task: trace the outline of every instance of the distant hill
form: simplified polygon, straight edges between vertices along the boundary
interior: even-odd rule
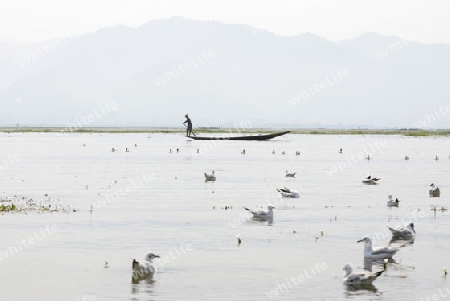
[[[421,44],[369,33],[355,39],[334,43],[311,34],[283,37],[244,25],[229,25],[218,22],[192,21],[181,18],[172,18],[167,20],[153,21],[135,29],[122,26],[107,28],[81,36],[60,38],[36,44],[14,44],[0,43],[0,124],[97,126],[101,125],[156,126],[181,126],[185,113],[189,113],[196,127],[234,126],[275,127],[411,127],[450,128],[450,94],[446,84],[446,74],[450,68],[450,46],[441,44]]]

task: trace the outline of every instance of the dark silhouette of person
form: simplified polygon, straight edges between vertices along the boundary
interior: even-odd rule
[[[191,120],[188,115],[188,114],[185,115],[186,119],[186,121],[182,124],[186,124],[187,122],[186,135],[187,137],[188,135],[188,137],[192,135],[192,124]]]

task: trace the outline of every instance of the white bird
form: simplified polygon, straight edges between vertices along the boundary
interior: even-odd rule
[[[216,179],[215,172],[213,169],[212,174],[210,174],[204,173],[205,179],[205,181],[215,181]]]
[[[281,193],[283,198],[299,198],[299,194],[298,191],[284,187],[276,190]]]
[[[253,216],[253,220],[254,219],[264,220],[273,219],[273,209],[275,209],[276,208],[270,205],[269,205],[267,210],[263,210],[262,208],[256,209],[250,209],[246,207],[244,207],[244,209],[249,211]]]
[[[435,185],[433,182],[430,186],[432,188],[429,191],[429,196],[432,197],[440,197],[440,189],[436,186]]]
[[[398,198],[395,198],[395,201],[392,196],[393,195],[388,195],[388,199],[387,206],[391,207],[396,206],[394,207],[398,207],[400,200],[399,202]]]
[[[351,264],[346,264],[343,269],[344,270],[343,279],[343,283],[346,284],[371,284],[377,277],[381,275],[384,271],[374,272],[365,271],[361,272],[353,272],[353,268],[352,268]]]
[[[288,170],[286,170],[286,175],[284,176],[289,177],[290,177],[294,178],[296,173],[297,172],[289,173]]]
[[[380,179],[380,178],[370,176],[372,175],[367,175],[367,176],[363,178],[362,182],[365,184],[375,185]]]
[[[405,227],[401,227],[393,228],[388,226],[389,230],[392,232],[392,236],[395,237],[412,237],[414,236],[416,232],[415,231],[413,222],[410,222],[406,224]]]
[[[152,253],[148,253],[145,258],[145,261],[141,263],[133,259],[132,266],[133,274],[133,278],[139,278],[144,277],[152,273],[156,272],[156,268],[153,263],[153,259],[161,257]]]
[[[379,247],[373,248],[372,245],[372,240],[367,236],[366,236],[362,238],[363,239],[357,241],[357,243],[362,242],[364,242],[364,256],[365,258],[374,259],[380,259],[391,258],[400,249],[397,247]]]

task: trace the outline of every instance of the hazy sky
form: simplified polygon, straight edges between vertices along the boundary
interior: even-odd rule
[[[95,31],[100,28],[119,24],[136,27],[154,19],[164,19],[174,16],[182,16],[188,19],[201,20],[218,20],[228,23],[239,23],[265,29],[279,34],[290,35],[310,32],[334,41],[355,37],[366,32],[374,32],[385,35],[393,35],[428,43],[438,42],[450,43],[450,1],[442,0],[281,0],[274,1],[264,0],[229,0],[225,1],[205,0],[78,0],[74,1],[58,0],[0,0],[0,41],[13,42],[24,42],[41,41],[51,38]],[[427,29],[434,23],[434,30]]]

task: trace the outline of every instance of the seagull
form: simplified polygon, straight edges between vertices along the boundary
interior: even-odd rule
[[[357,241],[357,243],[362,242],[364,242],[364,256],[365,258],[376,259],[380,259],[391,258],[400,249],[397,247],[380,247],[372,248],[372,241],[367,235],[360,240]],[[404,246],[406,245],[401,245]]]
[[[439,158],[436,154],[435,159],[436,161],[440,159]]]
[[[246,152],[244,148],[241,152],[241,154],[246,154]]]
[[[432,197],[439,197],[440,195],[440,189],[438,187],[437,188],[433,182],[430,186],[432,188],[429,191],[429,196]]]
[[[366,155],[368,156],[364,158],[367,160],[370,160],[370,158],[371,160],[370,155]]]
[[[286,177],[290,177],[294,178],[296,173],[297,172],[289,173],[288,170],[286,170]]]
[[[387,206],[392,207],[398,207],[400,200],[399,202],[398,198],[395,198],[395,201],[392,196],[393,195],[388,195],[389,202],[388,200],[387,205]]]
[[[210,174],[204,173],[205,179],[205,181],[215,181],[216,179],[215,173],[213,169],[212,174]]]
[[[282,194],[282,197],[289,198],[299,198],[299,194],[298,191],[284,187],[276,190]]]
[[[370,184],[373,185],[378,183],[376,182],[380,180],[380,178],[374,177],[373,177],[370,175],[368,175],[364,178],[363,178],[362,182],[366,184]]]
[[[407,155],[405,155],[404,159],[407,160],[409,160],[409,156]]]
[[[377,277],[381,275],[384,271],[374,272],[362,271],[364,272],[353,272],[353,268],[352,268],[351,264],[346,264],[343,269],[344,270],[343,279],[343,283],[346,284],[371,284]]]
[[[300,151],[296,151],[296,154],[297,156],[301,154]]]
[[[406,224],[405,227],[401,227],[393,228],[388,226],[389,230],[392,232],[392,236],[395,237],[412,237],[414,236],[416,232],[415,231],[413,222],[410,222]]]
[[[141,263],[133,259],[132,265],[133,273],[133,278],[137,278],[144,277],[152,273],[156,272],[156,268],[153,263],[153,259],[158,258],[160,258],[160,256],[153,253],[148,253],[145,258],[145,262]]]
[[[269,204],[267,211],[262,209],[250,209],[246,207],[243,208],[253,214],[253,219],[265,220],[269,219],[273,219],[273,209],[275,209],[276,208],[270,205]]]

